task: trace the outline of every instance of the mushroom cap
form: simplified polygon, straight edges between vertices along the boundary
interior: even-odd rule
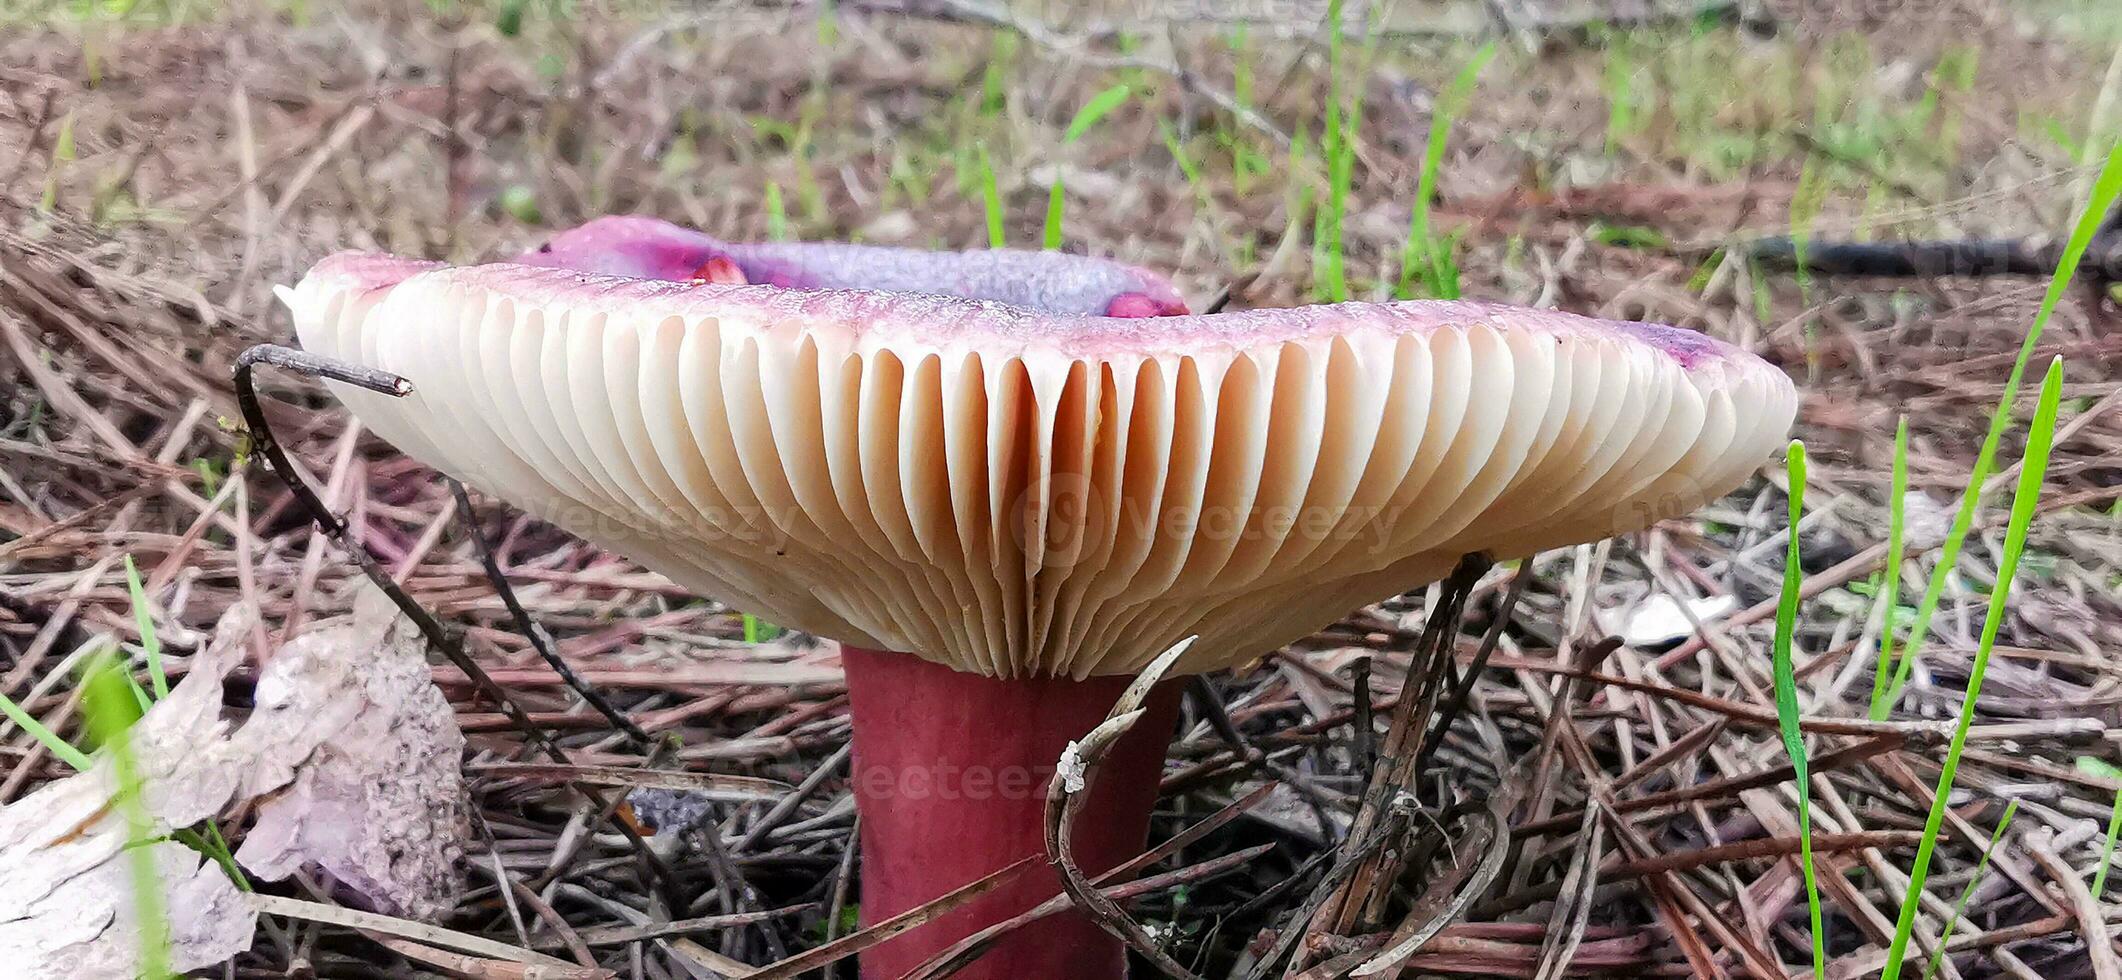
[[[746,281],[797,289],[869,289],[890,292],[935,293],[1003,302],[1050,312],[1142,316],[1185,314],[1184,299],[1170,281],[1138,267],[1103,258],[1011,249],[940,251],[831,242],[732,243],[645,215],[604,216],[565,231],[516,262],[638,278],[689,281],[712,259],[728,259],[742,272]]]
[[[1738,485],[1783,442],[1797,405],[1790,379],[1754,356],[1687,330],[1468,302],[1362,303],[1148,319],[1069,315],[936,295],[667,282],[511,264],[453,268],[384,256],[346,254],[326,259],[284,295],[306,349],[405,375],[416,390],[400,400],[335,384],[335,391],[375,432],[431,465],[703,593],[779,623],[867,648],[899,650],[987,676],[1128,674],[1188,634],[1200,635],[1179,670],[1204,671],[1244,662],[1318,630],[1354,608],[1439,579],[1467,552],[1511,558],[1633,530],[1685,513]]]

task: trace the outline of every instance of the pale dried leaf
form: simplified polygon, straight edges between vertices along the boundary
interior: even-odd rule
[[[467,830],[468,800],[458,767],[464,743],[446,700],[432,684],[420,637],[375,593],[362,598],[350,623],[312,632],[285,645],[259,673],[255,711],[237,727],[222,715],[222,680],[242,658],[257,613],[245,605],[232,609],[169,695],[151,707],[130,732],[148,810],[159,834],[205,821],[237,802],[258,800],[256,823],[236,857],[255,876],[275,881],[304,866],[316,867],[378,909],[431,918],[447,908],[457,883],[453,866]],[[113,803],[116,782],[108,756],[99,756],[93,770],[45,785],[0,812],[0,961],[30,976],[130,977],[138,952],[130,871],[122,856],[128,832]],[[249,947],[256,918],[221,869],[178,842],[151,845],[165,886],[174,966],[181,971],[220,962]]]
[[[0,962],[21,966],[26,972],[8,975],[120,980],[138,975],[139,948],[130,871],[125,861],[106,861],[45,889],[31,908],[12,902],[0,924]],[[168,841],[151,845],[161,880],[166,884],[170,923],[170,966],[185,972],[223,961],[249,948],[256,925],[239,892],[221,869],[183,845]]]
[[[256,822],[236,855],[240,864],[274,881],[312,863],[383,911],[425,920],[446,911],[456,884],[455,864],[468,828],[468,804],[459,767],[464,742],[446,698],[432,684],[421,637],[407,622],[393,618],[379,593],[367,593],[357,607],[352,627],[298,638],[279,650],[255,690],[257,710],[238,737],[313,747],[292,771],[257,774],[287,787],[260,805]],[[260,744],[259,757],[282,760]]]

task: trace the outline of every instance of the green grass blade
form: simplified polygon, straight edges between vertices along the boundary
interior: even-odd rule
[[[777,182],[768,181],[764,190],[764,206],[767,218],[767,234],[770,239],[776,241],[787,241],[789,236],[786,212],[781,190]]]
[[[987,145],[983,142],[978,145],[981,187],[990,247],[996,249],[1006,248],[1005,215],[999,191],[997,179]]]
[[[1894,645],[1901,572],[1904,555],[1906,524],[1906,499],[1908,484],[1908,422],[1905,415],[1898,420],[1894,446],[1894,454],[1889,503],[1890,519],[1888,549],[1879,601],[1884,609],[1869,712],[1875,717],[1881,717],[1894,666]]]
[[[816,23],[816,40],[819,47],[829,49],[837,43],[838,32],[837,9],[836,0],[823,0],[818,7]]]
[[[1057,174],[1051,187],[1042,238],[1043,249],[1050,250],[1059,250],[1063,241],[1063,227],[1065,203],[1064,189],[1061,177]]]
[[[1344,0],[1329,0],[1327,10],[1328,36],[1328,98],[1322,130],[1322,154],[1327,166],[1328,194],[1314,215],[1313,245],[1314,295],[1326,302],[1338,302],[1348,298],[1342,228],[1345,218],[1347,197],[1352,187],[1351,136],[1345,109],[1342,83],[1344,40],[1343,12]]]
[[[502,0],[497,9],[495,19],[497,32],[504,37],[516,37],[521,33],[525,10],[529,0]]]
[[[982,117],[991,117],[1000,114],[1007,106],[1010,82],[1008,76],[1017,48],[1017,35],[1007,31],[995,31],[993,36],[989,58],[983,70],[982,91],[979,110]]]
[[[1073,144],[1103,117],[1126,101],[1132,92],[1130,86],[1123,83],[1108,88],[1095,95],[1078,110],[1067,128],[1063,142],[1064,146]],[[1049,199],[1042,239],[1045,250],[1057,250],[1062,246],[1065,203],[1064,181],[1058,171],[1049,192]],[[990,228],[992,238],[993,226],[991,221]]]
[[[132,557],[127,554],[125,561],[129,595],[147,664],[154,695],[157,699],[167,697],[169,689],[163,663],[161,646],[153,624],[151,612],[137,567]]]
[[[2107,877],[2112,864],[2118,835],[2122,835],[2122,789],[2118,789],[2094,879],[2091,885],[2091,897],[2096,904],[2102,900]],[[2090,757],[2082,757],[2077,760],[2077,767],[2082,771],[2112,780],[2122,780],[2122,769],[2098,759]]]
[[[749,613],[743,613],[741,617],[744,642],[756,644],[771,641],[781,634],[781,628]]]
[[[1825,976],[1825,943],[1822,912],[1812,842],[1810,811],[1809,760],[1800,727],[1801,707],[1796,686],[1793,645],[1803,572],[1800,560],[1800,522],[1807,476],[1806,454],[1802,441],[1790,443],[1787,461],[1789,509],[1789,526],[1784,578],[1776,614],[1772,656],[1775,698],[1780,736],[1793,765],[1801,838],[1801,859],[1809,911],[1815,977]]]
[[[1931,980],[1942,962],[1946,945],[1962,918],[1973,893],[1982,881],[1991,858],[2018,808],[2018,800],[2011,800],[1998,824],[1973,873],[1955,904],[1954,912],[1942,931],[1937,946],[1928,962],[1922,980]]]
[[[204,832],[182,829],[172,830],[170,837],[216,862],[240,891],[251,892],[255,890],[233,858],[232,852],[218,828],[212,821],[204,823]]]
[[[127,849],[135,902],[135,922],[140,950],[138,976],[155,980],[171,977],[169,923],[152,845],[158,835],[143,796],[142,778],[130,742],[130,727],[136,718],[130,707],[132,699],[125,679],[127,674],[110,658],[92,667],[84,679],[83,714],[92,736],[111,758],[116,784],[115,807],[127,825]]]
[[[1884,720],[1910,676],[1931,621],[1980,502],[1981,489],[1988,479],[2029,361],[2045,327],[2069,285],[2086,250],[2101,221],[2122,194],[2122,142],[2109,152],[2085,209],[2081,213],[2006,382],[1957,513],[1941,549],[1940,557],[1920,604],[1887,696],[1872,712],[1873,720]]]
[[[1426,267],[1435,267],[1437,258],[1433,253],[1439,245],[1430,227],[1430,209],[1435,194],[1438,175],[1454,121],[1470,102],[1481,72],[1497,53],[1496,45],[1491,41],[1476,52],[1435,102],[1411,214],[1408,238],[1402,255],[1400,295],[1406,297],[1408,288]]]
[[[1125,102],[1131,94],[1131,87],[1123,82],[1110,87],[1098,93],[1082,106],[1071,120],[1064,137],[1064,145],[1074,143],[1102,118]]]
[[[1637,101],[1635,86],[1636,67],[1626,47],[1616,39],[1609,42],[1603,80],[1608,106],[1605,152],[1608,156],[1616,155],[1621,139],[1635,131],[1635,112]]]
[[[48,213],[54,210],[58,202],[58,189],[62,170],[76,158],[74,130],[74,115],[70,110],[61,120],[48,161],[45,186],[37,210]]]
[[[0,693],[0,714],[28,733],[56,757],[78,772],[88,770],[92,764],[90,758],[53,732],[6,695]]]
[[[2010,592],[2045,478],[2050,448],[2054,438],[2063,376],[2061,358],[2052,361],[2041,388],[2036,415],[2031,424],[1997,575],[1954,732],[1950,741],[1900,909],[1896,930],[1881,980],[1898,980],[1950,793],[1952,789],[1996,638],[2008,610]]]

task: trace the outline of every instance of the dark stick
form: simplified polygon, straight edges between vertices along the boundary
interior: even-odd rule
[[[1454,651],[1466,597],[1494,562],[1485,553],[1465,554],[1444,581],[1437,602],[1430,608],[1410,661],[1410,674],[1402,685],[1387,740],[1367,786],[1356,824],[1385,804],[1387,795],[1416,795],[1421,772],[1414,767],[1445,688],[1456,685]],[[1385,902],[1409,855],[1402,849],[1388,849],[1370,859],[1349,882],[1342,885],[1334,899],[1334,920],[1344,929],[1358,922],[1375,923],[1383,917]],[[1309,950],[1301,950],[1298,958],[1309,957]],[[1315,921],[1307,931],[1321,928]]]
[[[235,375],[240,405],[247,406],[255,402],[255,394],[250,392],[250,372],[256,364],[265,364],[304,375],[338,381],[394,397],[404,397],[413,393],[413,384],[403,377],[377,369],[324,357],[299,350],[270,344],[260,344],[247,349],[239,355],[235,365]],[[253,424],[253,436],[259,439],[261,448],[272,459],[275,451],[263,447],[278,445],[271,440],[269,428]],[[297,489],[291,484],[290,488],[302,497],[307,488]]]
[[[1191,636],[1155,660],[1126,688],[1105,721],[1067,748],[1050,781],[1045,808],[1045,839],[1047,860],[1060,876],[1062,887],[1084,914],[1146,959],[1165,976],[1179,980],[1201,980],[1174,959],[1113,899],[1100,891],[1074,857],[1072,842],[1074,818],[1086,799],[1103,755],[1140,717],[1140,707],[1158,681],[1193,640]]]
[[[605,717],[616,728],[645,749],[651,746],[652,737],[636,723],[622,713],[600,692],[580,677],[552,646],[550,638],[533,620],[508,581],[480,525],[468,494],[462,483],[451,477],[448,482],[485,573],[514,620],[517,629],[546,663],[589,705]]]
[[[1244,980],[1263,980],[1276,964],[1289,955],[1308,931],[1308,925],[1356,872],[1390,842],[1398,840],[1406,833],[1416,803],[1411,795],[1401,794],[1388,805],[1385,816],[1360,839],[1353,837],[1346,839],[1342,847],[1314,858],[1331,854],[1335,860],[1327,874],[1313,887],[1306,899],[1283,923],[1270,950],[1255,961]]]
[[[1467,670],[1463,673],[1433,725],[1431,735],[1421,746],[1413,772],[1418,776],[1425,771],[1452,724],[1463,709],[1477,680],[1496,648],[1532,575],[1522,562],[1509,585],[1495,620],[1484,635],[1482,642]]]
[[[1222,312],[1239,293],[1251,288],[1258,277],[1258,273],[1248,273],[1226,283],[1208,302],[1200,312],[1203,316]]]
[[[1326,817],[1325,808],[1331,805],[1302,775],[1270,757],[1267,753],[1255,746],[1241,733],[1232,720],[1219,691],[1206,675],[1194,675],[1189,681],[1187,695],[1212,728],[1231,750],[1248,763],[1266,769],[1273,777],[1304,797],[1311,809],[1319,830],[1318,841],[1329,844],[1334,840],[1333,823]]]
[[[1813,241],[1803,246],[1803,268],[1811,274],[1907,278],[2053,275],[2064,250],[2064,240],[2040,237],[2024,239],[1975,239],[1951,241],[1863,242]],[[2107,229],[2095,237],[2081,261],[2079,272],[2095,282],[2122,282],[2122,237]],[[1782,272],[1799,269],[1801,250],[1795,240],[1779,236],[1746,244],[1744,254],[1765,268]]]
[[[739,854],[750,853],[766,841],[770,834],[794,816],[805,802],[817,794],[827,780],[833,778],[848,762],[854,744],[850,741],[817,765],[792,792],[783,797],[764,815],[749,827],[734,849]]]
[[[557,762],[571,762],[515,702],[447,633],[443,626],[391,579],[366,549],[353,542],[348,525],[303,481],[272,432],[255,391],[252,369],[261,362],[299,373],[336,380],[400,398],[413,392],[411,382],[386,372],[336,362],[315,355],[271,345],[257,345],[238,356],[234,373],[238,402],[254,446],[314,520],[417,627],[427,641],[460,669],[481,694],[493,700],[509,719]]]
[[[1374,767],[1376,752],[1376,738],[1372,697],[1371,678],[1373,666],[1372,657],[1366,656],[1355,661],[1351,666],[1354,701],[1353,740],[1354,768],[1360,772],[1371,772]]]
[[[425,640],[467,676],[475,688],[488,699],[549,758],[565,766],[573,762],[424,608],[391,579],[366,548],[353,540],[347,523],[332,511],[303,479],[272,432],[256,392],[253,376],[255,365],[266,364],[308,376],[330,378],[397,398],[412,393],[412,383],[397,375],[275,345],[255,345],[238,356],[232,373],[238,402],[253,446],[313,520],[420,631]],[[653,870],[676,908],[683,908],[683,888],[669,865],[658,857],[634,829],[622,820],[611,820]],[[609,809],[602,792],[576,781],[568,785],[600,809]]]

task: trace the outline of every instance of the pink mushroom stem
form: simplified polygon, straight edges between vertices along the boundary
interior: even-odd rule
[[[997,679],[956,671],[907,654],[841,646],[854,721],[854,787],[861,816],[861,918],[867,926],[914,908],[1031,855],[1042,861],[963,907],[860,954],[863,980],[894,980],[972,933],[1017,915],[1060,893],[1059,874],[1045,862],[1044,815],[1048,786],[1065,746],[1100,723],[1131,679],[1125,676]],[[1072,829],[1072,854],[1085,872],[1094,876],[1142,852],[1164,757],[1177,717],[1182,686],[1168,681],[1150,694],[1144,718],[1105,755]],[[1029,980],[1033,978],[1117,978],[1125,975],[1125,948],[1086,916],[1071,910],[1016,929],[958,977],[968,980]]]

